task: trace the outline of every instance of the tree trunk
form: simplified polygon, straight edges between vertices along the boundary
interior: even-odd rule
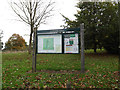
[[[31,31],[30,35],[29,46],[29,54],[31,54],[31,46],[32,40],[33,28],[32,15],[32,2],[29,2],[30,6],[30,31]]]
[[[32,33],[34,32],[31,32],[30,35],[29,44],[29,48],[28,53],[31,54],[31,49],[32,37]]]
[[[96,50],[97,49],[97,43],[96,43],[96,35],[95,35],[96,33],[94,33],[93,38],[95,40],[93,41],[94,42],[94,53],[97,53]],[[95,31],[94,31],[95,32]]]
[[[97,46],[96,42],[95,41],[94,44],[94,53],[98,53],[96,52]]]

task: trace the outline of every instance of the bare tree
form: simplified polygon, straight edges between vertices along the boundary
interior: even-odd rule
[[[22,21],[26,23],[26,24],[30,26],[30,32],[29,47],[29,53],[31,53],[31,44],[32,40],[33,32],[38,29],[38,28],[41,24],[45,24],[47,18],[51,16],[52,16],[51,13],[53,10],[53,6],[54,2],[51,1],[51,0],[47,2],[43,2],[47,0],[20,0],[16,2],[11,2],[11,6],[16,15],[19,17],[20,21]]]

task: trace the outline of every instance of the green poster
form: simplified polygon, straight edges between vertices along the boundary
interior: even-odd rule
[[[70,45],[73,45],[73,40],[69,40]]]
[[[75,37],[75,34],[70,34],[70,37]]]
[[[43,50],[54,50],[54,38],[44,38],[43,41]]]

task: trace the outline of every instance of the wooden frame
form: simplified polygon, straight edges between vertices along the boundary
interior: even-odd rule
[[[52,54],[50,53],[38,53],[37,50],[37,46],[38,42],[37,37],[39,35],[50,35],[61,34],[62,36],[62,53],[60,54],[64,54],[64,41],[63,43],[64,39],[64,35],[67,34],[76,34],[77,32],[78,36],[78,42],[80,41],[79,36],[80,34],[81,42],[81,72],[84,73],[85,72],[85,68],[84,63],[85,65],[84,54],[84,23],[82,23],[81,25],[80,23],[80,28],[68,29],[58,29],[54,30],[56,29],[52,30],[44,30],[34,31],[33,47],[33,59],[32,68],[32,72],[36,72],[36,58],[37,60],[36,54]],[[80,47],[79,42],[78,45],[79,46],[78,48],[80,51]],[[75,53],[68,53],[71,54],[77,54]],[[57,53],[51,53],[54,54],[59,54]],[[79,50],[79,52],[78,55],[80,52]],[[68,54],[67,52],[66,54]]]

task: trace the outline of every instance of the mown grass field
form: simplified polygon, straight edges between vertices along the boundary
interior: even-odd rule
[[[37,55],[37,71],[39,72],[33,73],[31,72],[32,68],[32,55],[30,55],[26,52],[20,53],[3,53],[2,56],[2,76],[3,88],[39,88],[37,89],[44,88],[64,88],[68,87],[65,85],[69,82],[71,86],[71,88],[118,88],[118,78],[119,80],[118,73],[118,57],[117,55],[113,55],[100,52],[96,54],[95,54],[90,51],[85,51],[85,68],[86,72],[85,73],[81,73],[78,71],[82,69],[81,68],[80,54],[41,54]],[[77,71],[77,73],[74,72]]]

